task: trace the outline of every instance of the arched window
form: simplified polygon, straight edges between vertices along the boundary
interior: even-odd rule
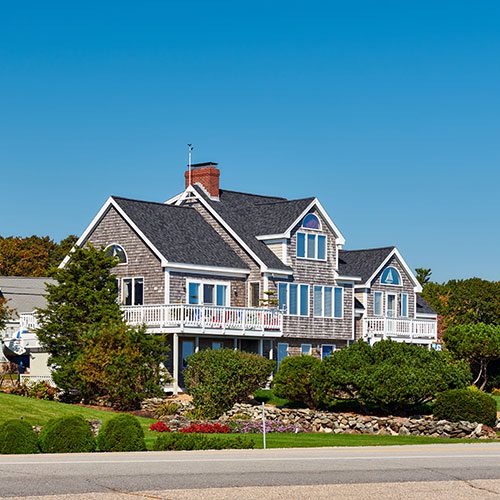
[[[117,258],[119,262],[117,263],[122,264],[128,263],[127,262],[127,256],[125,251],[123,247],[117,244],[110,244],[106,249],[107,253],[111,256]]]
[[[382,284],[391,285],[400,285],[401,283],[401,278],[399,273],[398,270],[391,266],[386,268],[383,272],[381,276],[381,282]]]
[[[315,214],[311,213],[308,213],[304,218],[302,223],[302,227],[304,228],[318,230],[320,229],[320,222],[318,218]]]

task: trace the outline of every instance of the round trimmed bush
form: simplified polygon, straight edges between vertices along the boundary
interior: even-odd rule
[[[95,441],[90,424],[82,417],[78,415],[73,415],[69,416],[65,416],[50,420],[41,432],[39,439],[39,445],[43,453],[72,453],[91,452],[95,451],[96,446]]]
[[[40,452],[39,451],[36,434],[29,423],[23,420],[12,419],[5,422],[0,426],[0,454],[31,454]]]
[[[305,355],[300,356],[288,357],[283,359],[274,378],[273,385],[273,392],[276,396],[287,399],[292,402],[306,405],[312,409],[315,405],[314,390],[312,384],[312,375],[322,362],[313,356]]]
[[[99,450],[108,452],[115,451],[142,451],[146,450],[146,446],[144,436],[144,432],[138,419],[132,415],[122,414],[112,418],[104,423],[101,428],[98,435],[97,440]]]
[[[488,395],[475,388],[468,389],[455,389],[443,392],[437,395],[434,405],[433,415],[435,419],[453,421],[451,422],[463,421],[476,422],[485,424],[491,427],[495,427],[497,412],[495,400]]]

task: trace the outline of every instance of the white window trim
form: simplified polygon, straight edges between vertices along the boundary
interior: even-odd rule
[[[286,287],[286,308],[284,312],[286,316],[296,317],[300,317],[304,318],[310,316],[310,288],[309,284],[294,282],[277,282],[278,300],[279,302],[279,288],[280,284],[285,285]],[[293,314],[289,312],[290,306],[290,285],[297,285],[297,313]],[[307,297],[307,315],[300,314],[301,308],[301,297],[300,290],[301,286],[306,286],[308,290]]]
[[[398,303],[397,305],[398,299],[398,294],[394,292],[386,292],[385,303],[386,307],[385,308],[385,317],[393,319],[397,318],[398,314]],[[395,309],[394,310],[394,316],[388,316],[388,312],[389,310],[388,306],[389,302],[389,296],[393,296],[394,298]]]
[[[323,352],[323,347],[332,347],[332,352],[334,352],[338,349],[336,349],[336,344],[321,344],[320,352],[321,354],[321,359],[323,360],[324,357]]]
[[[231,281],[217,281],[202,279],[187,279],[186,282],[186,288],[185,303],[189,306],[189,289],[190,283],[200,284],[200,304],[190,304],[192,305],[220,307],[230,307],[231,287]],[[214,285],[214,304],[204,304],[204,296],[203,285]],[[216,301],[217,298],[216,293],[216,285],[226,286],[226,296],[225,298],[226,306],[217,306]]]
[[[260,306],[261,296],[262,290],[262,286],[260,281],[254,280],[255,281],[250,281],[248,284],[248,298],[247,303],[248,307],[258,307]],[[257,306],[253,306],[251,305],[252,293],[252,284],[258,284],[259,286],[259,303]]]
[[[328,238],[326,234],[322,233],[310,233],[302,231],[297,231],[296,236],[296,258],[299,260],[303,260],[325,262],[328,260]],[[315,237],[315,257],[307,257],[307,238],[309,234]],[[318,236],[325,236],[325,258],[323,259],[318,258]],[[304,247],[306,256],[302,257],[298,255],[298,237],[299,233],[305,235],[305,247]],[[318,230],[312,230],[315,231],[320,231]]]
[[[125,262],[120,262],[116,265],[118,266],[127,265],[129,261],[127,252],[126,251],[124,247],[120,244],[116,242],[112,242],[114,243],[111,243],[105,247],[104,251],[107,251],[110,247],[115,246],[119,246],[123,251],[125,255]]]
[[[312,353],[312,344],[307,344],[303,343],[305,344],[301,344],[301,355],[311,355]],[[308,352],[306,353],[303,352],[303,347],[308,347]]]
[[[393,287],[399,287],[399,288],[403,287],[403,283],[402,276],[401,272],[395,267],[393,265],[389,265],[382,270],[379,281],[380,285],[386,287],[392,286]],[[399,278],[399,284],[383,283],[382,280],[382,276],[385,271],[390,268],[392,268],[397,274]]]
[[[384,292],[380,291],[374,291],[373,300],[373,316],[376,317],[383,317],[384,315]],[[375,305],[375,294],[380,294],[381,299],[380,306],[380,314],[376,314]]]
[[[137,280],[142,279],[143,283],[143,304],[141,305],[144,305],[145,291],[145,280],[143,276],[126,276],[122,278],[120,278],[121,282],[120,300],[120,304],[125,306],[124,287],[124,280],[132,280],[132,304],[130,305],[137,305],[133,303],[136,301],[135,300],[135,283],[134,285],[135,280]]]

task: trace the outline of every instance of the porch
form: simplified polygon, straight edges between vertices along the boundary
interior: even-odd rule
[[[372,344],[379,340],[386,339],[402,342],[415,343],[429,345],[437,340],[437,321],[382,317],[375,318],[363,318],[363,339]]]

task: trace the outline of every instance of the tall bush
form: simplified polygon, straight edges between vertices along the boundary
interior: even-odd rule
[[[340,400],[345,399],[355,400],[367,409],[380,411],[387,413],[403,414],[414,411],[421,405],[431,401],[439,393],[449,389],[466,387],[471,381],[470,369],[465,362],[453,360],[447,353],[434,351],[421,346],[384,340],[370,346],[361,340],[351,346],[333,353],[322,361],[321,365],[313,376],[313,383],[316,399],[320,405],[333,405]]]
[[[273,382],[273,391],[276,396],[287,399],[292,402],[306,405],[312,409],[315,405],[314,390],[312,384],[312,376],[314,372],[320,365],[320,360],[312,356],[303,355],[299,356],[287,357],[283,359],[275,376]]]
[[[188,392],[193,398],[193,402],[200,415],[209,419],[217,418],[236,403],[245,401],[253,391],[265,385],[274,368],[274,362],[258,355],[227,349],[219,350],[204,350],[194,354],[188,358],[188,365],[184,374]]]

